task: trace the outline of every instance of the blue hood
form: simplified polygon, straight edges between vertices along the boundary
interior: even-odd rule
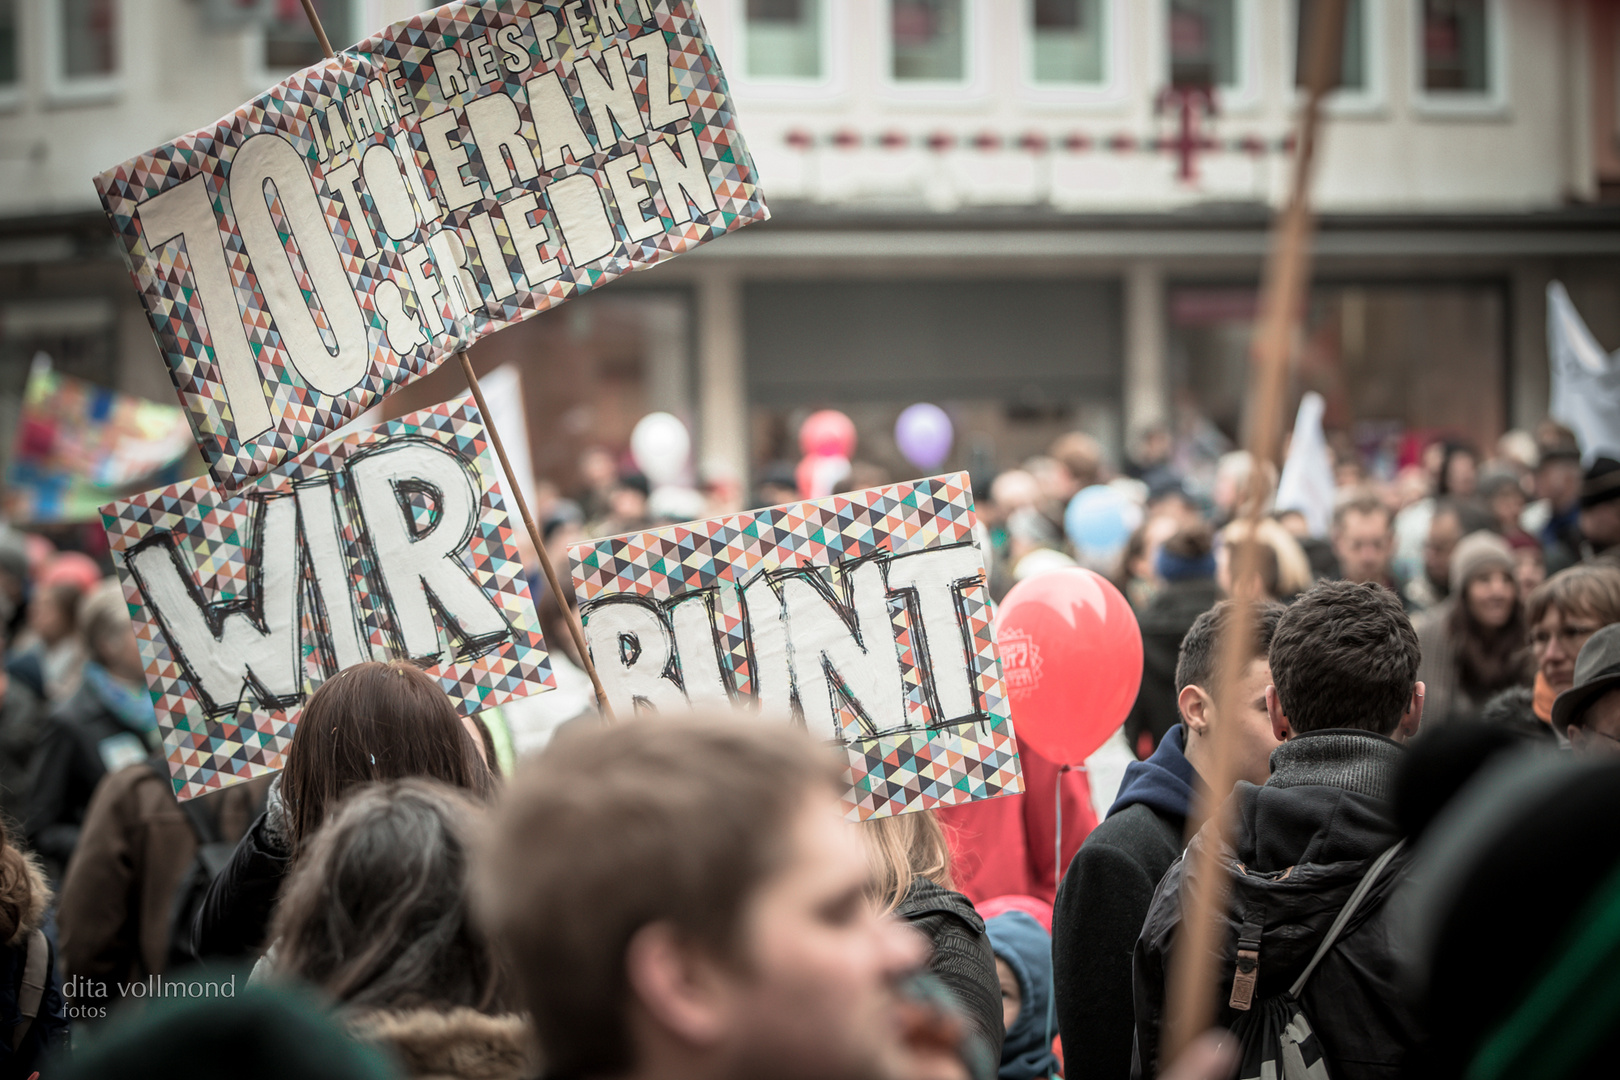
[[[1202,787],[1202,782],[1194,768],[1184,755],[1185,726],[1178,723],[1168,731],[1148,760],[1129,763],[1127,767],[1117,797],[1106,816],[1111,816],[1132,805],[1143,804],[1158,812],[1184,819],[1188,816],[1195,790]]]
[[[986,930],[994,954],[1011,967],[1019,983],[1022,1005],[1016,1021],[1006,1031],[998,1077],[1002,1080],[1035,1080],[1052,1076],[1058,1064],[1050,1046],[1056,1027],[1048,1035],[1048,1017],[1052,975],[1051,938],[1038,922],[1026,912],[1011,909],[986,921]]]

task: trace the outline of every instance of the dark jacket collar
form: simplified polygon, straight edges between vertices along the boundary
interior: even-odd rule
[[[1178,724],[1171,728],[1148,759],[1128,764],[1117,795],[1106,816],[1111,816],[1132,805],[1142,804],[1162,814],[1185,821],[1196,791],[1202,790],[1203,783],[1196,770],[1184,755],[1185,726]]]
[[[1271,775],[1265,786],[1274,789],[1313,785],[1332,787],[1382,800],[1391,798],[1395,773],[1405,748],[1388,738],[1368,731],[1336,728],[1305,733],[1294,737],[1275,749],[1270,758]]]
[[[943,913],[953,915],[968,924],[975,933],[984,933],[984,922],[968,898],[960,893],[945,888],[927,878],[915,877],[907,892],[895,909],[895,914],[909,920],[935,913]]]

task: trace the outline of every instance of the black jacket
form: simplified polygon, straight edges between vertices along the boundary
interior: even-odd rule
[[[971,1031],[979,1036],[991,1052],[991,1061],[1000,1061],[1004,1032],[1000,985],[993,952],[981,918],[968,898],[921,877],[915,879],[894,912],[929,938],[932,949],[927,969],[949,989]]]
[[[1138,747],[1142,733],[1149,733],[1155,747],[1170,729],[1180,721],[1175,676],[1181,642],[1196,619],[1215,604],[1219,596],[1216,582],[1208,577],[1168,583],[1138,616],[1143,648],[1143,669],[1139,692],[1125,723],[1126,736],[1133,750]]]
[[[257,955],[265,942],[279,890],[290,869],[291,857],[267,827],[268,812],[261,814],[238,843],[229,864],[216,876],[197,914],[193,930],[193,948],[199,959],[231,959]]]
[[[59,882],[77,841],[92,794],[110,767],[115,768],[144,760],[156,741],[152,734],[126,724],[95,694],[88,680],[50,713],[30,768],[30,779],[25,818],[25,833],[32,848],[43,858],[50,879]]]
[[[1235,841],[1220,863],[1232,886],[1221,949],[1218,1025],[1230,1027],[1238,1014],[1228,1006],[1239,934],[1260,936],[1255,1002],[1287,992],[1374,859],[1399,839],[1389,800],[1395,771],[1404,751],[1396,742],[1368,732],[1335,728],[1296,737],[1272,752],[1272,776],[1262,788],[1241,781],[1236,787]],[[1323,1048],[1329,1073],[1336,1080],[1371,1080],[1398,1076],[1405,1054],[1419,1039],[1416,1019],[1398,991],[1397,958],[1391,945],[1392,919],[1387,900],[1410,867],[1410,854],[1404,850],[1387,868],[1301,992],[1302,1005]],[[1192,889],[1185,858],[1174,865],[1159,886],[1136,948],[1134,963],[1138,1074],[1156,1076],[1159,1032],[1169,951],[1180,922],[1184,895]],[[1207,828],[1192,843],[1212,842]]]
[[[1129,1075],[1135,1027],[1132,1003],[1132,954],[1158,883],[1182,852],[1186,819],[1195,788],[1200,782],[1183,752],[1184,727],[1173,726],[1148,761],[1129,764],[1116,801],[1105,819],[1086,837],[1066,873],[1054,907],[1052,944],[1057,1021],[1065,1049],[1068,1080],[1120,1080]]]

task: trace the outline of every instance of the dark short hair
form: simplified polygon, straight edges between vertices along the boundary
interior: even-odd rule
[[[509,958],[517,986],[532,1019],[549,1076],[618,1075],[637,1065],[628,1027],[631,993],[626,966],[628,944],[641,927],[664,922],[678,938],[725,962],[744,968],[750,959],[742,929],[748,901],[781,870],[790,853],[787,833],[801,809],[818,793],[830,802],[847,789],[847,774],[834,755],[797,727],[749,717],[663,717],[568,725],[537,757],[520,766],[479,863],[480,905]]]
[[[1340,503],[1334,510],[1332,527],[1335,534],[1343,528],[1345,519],[1351,514],[1364,515],[1378,514],[1384,516],[1386,531],[1393,526],[1393,514],[1388,505],[1374,493],[1370,491],[1362,491]]]
[[[1177,694],[1191,684],[1213,691],[1219,671],[1221,645],[1233,616],[1234,601],[1223,600],[1197,618],[1181,642],[1175,676]],[[1254,610],[1255,637],[1252,656],[1263,657],[1268,655],[1279,620],[1286,609],[1281,603],[1261,602]]]
[[[1393,734],[1410,700],[1420,660],[1420,645],[1412,625],[1396,595],[1378,584],[1327,580],[1303,594],[1281,615],[1268,652],[1279,705],[1296,733],[1335,728],[1362,729],[1385,735]]]

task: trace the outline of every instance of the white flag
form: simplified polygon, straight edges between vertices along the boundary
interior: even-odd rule
[[[1580,444],[1585,464],[1601,454],[1620,458],[1620,353],[1606,353],[1585,324],[1560,281],[1552,281],[1547,289],[1551,416],[1570,427]]]
[[[1288,455],[1280,479],[1275,504],[1277,512],[1293,510],[1303,514],[1312,537],[1325,537],[1330,530],[1334,508],[1335,480],[1332,456],[1326,443],[1322,425],[1325,403],[1321,395],[1315,392],[1307,392],[1300,402]]]

